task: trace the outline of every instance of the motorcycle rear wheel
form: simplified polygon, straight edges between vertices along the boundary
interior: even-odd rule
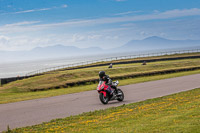
[[[109,98],[107,94],[105,98],[103,93],[100,93],[99,96],[100,100],[103,104],[107,104],[109,100]]]
[[[123,101],[124,99],[124,94],[122,90],[120,89],[118,89],[118,94],[120,94],[117,99],[119,101]]]

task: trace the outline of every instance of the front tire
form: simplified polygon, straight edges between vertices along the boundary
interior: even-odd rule
[[[109,98],[107,94],[105,98],[103,93],[100,93],[99,96],[100,100],[103,104],[107,104],[109,100]]]
[[[119,101],[123,101],[124,99],[124,94],[122,90],[120,89],[118,89],[118,95],[119,95],[117,99]]]

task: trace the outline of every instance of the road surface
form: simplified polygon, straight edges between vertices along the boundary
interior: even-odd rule
[[[192,75],[174,78],[155,81],[148,82],[129,85],[119,87],[124,91],[125,97],[124,101],[120,102],[114,101],[110,102],[106,105],[101,104],[96,90],[92,91],[81,92],[81,93],[70,94],[58,96],[46,98],[31,100],[18,102],[5,104],[0,104],[0,132],[6,130],[8,124],[11,129],[18,127],[21,127],[33,125],[52,120],[52,119],[68,117],[68,116],[80,114],[86,112],[103,109],[111,107],[118,106],[125,104],[132,103],[158,97],[189,90],[197,88],[200,88],[200,74]]]

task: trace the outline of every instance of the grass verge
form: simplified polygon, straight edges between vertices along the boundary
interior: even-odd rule
[[[73,116],[62,119],[58,119],[43,123],[38,125],[15,129],[9,132],[17,133],[30,132],[75,132],[95,133],[118,132],[120,133],[125,132],[138,132],[145,133],[150,132],[175,133],[179,132],[183,133],[186,132],[186,133],[190,132],[195,133],[199,132],[200,122],[200,115],[199,111],[200,107],[200,89],[195,89],[190,91],[184,92],[162,97],[148,100],[141,102],[131,104],[122,106],[115,108],[111,108],[104,110],[97,111],[85,113],[77,116]]]
[[[15,90],[13,89],[9,89],[1,90],[0,93],[0,104],[8,103],[13,102],[28,100],[42,98],[48,97],[61,95],[66,94],[75,93],[84,91],[95,90],[97,85],[98,84],[87,84],[89,85],[73,86],[75,87],[64,88],[52,90],[43,91],[33,92],[15,92]],[[150,81],[164,79],[170,78],[183,76],[187,75],[196,74],[200,73],[200,70],[196,70],[194,71],[180,72],[176,73],[160,75],[150,76],[134,78],[120,80],[120,86],[125,85],[138,83]]]
[[[184,68],[200,67],[200,60],[198,59],[184,59],[182,60],[165,61],[153,62],[149,63],[146,65],[141,65],[141,63],[125,64],[116,65],[111,69],[107,68],[107,66],[96,67],[90,68],[81,69],[73,70],[60,71],[50,72],[44,75],[34,77],[9,83],[0,87],[0,90],[6,90],[4,89],[11,90],[17,92],[21,92],[38,91],[43,90],[54,89],[62,87],[68,87],[69,84],[83,81],[96,80],[98,79],[98,72],[102,70],[106,71],[107,74],[111,77],[122,77],[128,75],[132,75],[140,73],[148,73],[154,71],[160,71]]]

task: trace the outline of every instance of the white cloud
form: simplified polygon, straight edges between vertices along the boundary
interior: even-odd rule
[[[55,39],[48,37],[33,37],[27,36],[23,35],[25,36],[20,36],[10,37],[0,36],[0,50],[12,51],[21,50],[28,50],[38,46],[46,46],[55,44],[55,41],[52,41]],[[55,40],[57,41],[56,38]]]
[[[105,24],[118,23],[123,22],[140,21],[150,20],[163,19],[167,19],[183,17],[191,16],[200,15],[200,9],[196,8],[192,8],[194,9],[190,9],[178,10],[180,9],[171,10],[163,12],[159,12],[155,14],[156,13],[145,15],[138,15],[122,17],[119,17],[103,18],[92,19],[68,21],[60,23],[47,24],[41,25],[37,25],[41,27],[46,27],[63,26],[75,26],[79,25],[80,26],[84,26],[88,25],[89,27],[90,25]]]
[[[161,11],[157,10],[152,11],[155,13],[159,13]]]
[[[14,50],[29,50],[39,46],[43,47],[46,46],[57,45],[55,44],[70,45],[70,46],[75,45],[84,42],[97,41],[103,37],[102,35],[98,34],[80,34],[76,33],[78,34],[52,34],[48,35],[38,36],[35,37],[26,35],[10,36],[10,37],[2,35],[0,37],[0,51],[3,50],[13,51]],[[86,45],[85,47],[87,47]]]
[[[165,29],[160,29],[158,33],[162,36],[166,36],[164,30],[169,29],[169,25],[177,27],[177,22],[173,22],[176,24],[167,24],[163,26],[153,25],[149,26],[149,25],[138,27],[138,24],[134,21],[141,21],[163,19],[167,19],[183,17],[191,16],[200,15],[200,9],[196,8],[192,9],[186,9],[182,10],[176,9],[163,12],[155,12],[151,14],[143,15],[138,15],[122,17],[99,18],[95,19],[75,20],[67,21],[59,23],[41,24],[40,25],[40,21],[26,21],[0,26],[0,50],[4,49],[9,50],[29,49],[33,48],[37,46],[46,46],[58,44],[69,45],[74,45],[84,43],[88,46],[88,44],[93,45],[98,44],[103,45],[114,44],[116,45],[123,42],[120,40],[129,40],[125,37],[130,35],[130,38],[141,36],[145,36],[154,34],[158,35],[156,30],[155,32],[155,27],[164,27]],[[115,23],[120,23],[119,27],[114,27],[106,28],[102,27],[102,29],[98,31],[82,31],[85,33],[70,33],[72,32],[66,28],[72,28],[73,26],[78,29],[80,25],[85,28],[87,26],[92,26],[108,24],[112,24]],[[58,34],[60,29],[66,29],[64,32],[65,35]],[[183,28],[178,25],[180,32],[186,27],[184,24]],[[50,36],[49,34],[52,34],[51,30],[54,31],[54,35]],[[40,35],[36,34],[40,32]],[[47,33],[46,35],[42,32]],[[195,20],[194,24],[195,23],[197,25]],[[190,26],[187,27],[190,28]]]
[[[122,17],[118,17],[102,18],[93,19],[77,20],[73,20],[59,23],[41,24],[36,24],[40,21],[22,22],[17,23],[13,24],[10,24],[9,27],[6,25],[0,27],[0,32],[5,33],[17,32],[34,31],[61,27],[61,28],[66,27],[66,28],[69,27],[76,26],[74,27],[81,26],[91,26],[104,24],[108,24],[126,22],[143,21],[152,20],[163,19],[167,19],[183,17],[191,16],[200,15],[200,9],[196,8],[191,8],[193,9],[189,9],[179,10],[180,9],[171,10],[163,12],[159,12],[151,14],[145,15],[138,15]],[[26,26],[21,25],[24,23]],[[36,25],[29,25],[31,24],[35,24]]]
[[[20,22],[11,24],[6,24],[5,27],[10,27],[19,26],[30,25],[35,24],[41,22],[39,21],[22,21],[24,22]]]
[[[94,40],[99,39],[103,36],[101,35],[88,35],[88,40],[93,40],[96,39]]]
[[[118,2],[126,1],[127,0],[114,0]]]
[[[43,8],[41,9],[37,9],[27,10],[15,12],[12,14],[17,14],[26,13],[35,12],[42,11],[51,10],[53,8]]]
[[[6,36],[2,35],[0,35],[0,51],[5,49],[6,48],[10,47],[8,46],[10,38]]]
[[[65,4],[63,5],[58,7],[44,8],[36,9],[24,10],[15,12],[5,13],[2,14],[16,14],[29,13],[33,12],[46,11],[55,9],[60,8],[66,8],[69,6]]]
[[[86,37],[83,35],[74,34],[71,40],[71,42],[74,42],[72,43],[82,41],[86,40]]]
[[[9,37],[1,35],[0,38],[0,45],[5,44],[9,41]]]
[[[3,26],[0,26],[0,33],[5,34],[16,33],[20,33],[20,32],[24,33],[25,32],[36,31],[39,29],[35,29],[34,24],[40,23],[40,21],[24,21],[23,22],[13,23],[11,24],[7,24]]]
[[[106,36],[105,39],[111,40],[115,40],[119,39],[119,36]]]
[[[69,6],[65,4],[61,6],[64,8],[67,8]]]
[[[89,34],[85,34],[83,35],[77,34],[73,34],[72,36],[72,40],[71,38],[68,42],[76,43],[77,42],[86,41],[97,40],[101,38],[102,37],[104,36],[100,35],[96,35],[92,34],[93,35]]]
[[[134,13],[139,13],[143,11],[138,11],[140,10],[136,11],[133,11],[123,12],[115,14],[113,15],[115,16],[126,15]]]

